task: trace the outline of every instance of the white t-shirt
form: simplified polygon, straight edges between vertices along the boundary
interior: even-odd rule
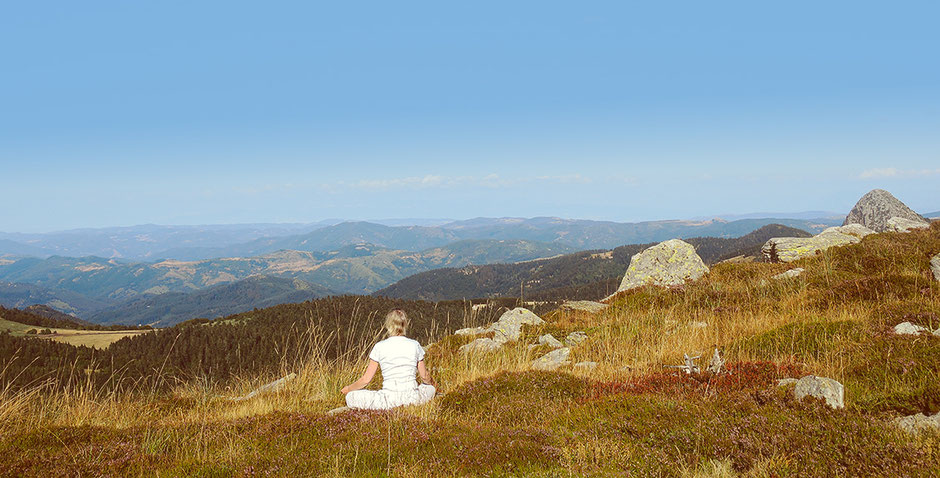
[[[416,374],[417,370],[417,363],[424,358],[425,352],[419,342],[403,336],[393,336],[379,342],[375,345],[369,355],[370,359],[380,364],[383,380],[383,390],[400,391],[409,391],[417,388]]]

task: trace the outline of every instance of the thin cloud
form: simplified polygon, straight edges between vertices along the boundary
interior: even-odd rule
[[[899,178],[909,178],[922,177],[936,175],[940,175],[940,169],[903,170],[891,167],[887,168],[873,168],[862,171],[858,176],[859,179]]]

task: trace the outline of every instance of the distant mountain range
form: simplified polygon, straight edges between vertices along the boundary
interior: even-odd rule
[[[221,284],[232,284],[259,275],[299,280],[310,285],[301,289],[316,292],[316,296],[337,293],[367,294],[410,275],[436,268],[500,262],[514,262],[569,253],[575,249],[565,245],[513,240],[466,240],[417,252],[388,249],[368,244],[355,244],[330,252],[316,252],[283,250],[255,257],[214,259],[201,261],[182,261],[170,260],[153,263],[126,262],[95,257],[73,258],[55,256],[47,259],[27,258],[0,266],[0,286],[0,306],[21,307],[35,303],[46,304],[90,320],[100,317],[110,322],[122,321],[113,310],[104,315],[103,309],[119,307],[125,310],[135,304],[153,305],[157,302],[141,302],[140,298],[170,294],[186,294]],[[202,300],[207,296],[195,295],[185,300]],[[269,290],[275,295],[282,295],[282,288]],[[241,304],[241,298],[232,296],[231,303]],[[181,295],[172,300],[183,300]],[[128,300],[138,300],[128,305]],[[234,292],[238,289],[222,289]]]
[[[82,229],[42,234],[0,233],[0,260],[27,257],[98,257],[151,262],[166,259],[192,261],[223,257],[246,257],[260,255],[284,249],[317,252],[333,251],[351,244],[368,243],[385,248],[418,251],[468,239],[508,239],[560,243],[579,249],[610,248],[625,244],[660,241],[673,237],[693,237],[697,236],[736,237],[769,223],[778,223],[813,231],[838,222],[837,218],[765,218],[743,217],[737,220],[656,221],[635,223],[624,223],[543,217],[539,218],[480,218],[441,224],[441,220],[398,219],[375,222],[343,222],[332,220],[306,224],[260,224],[193,226],[165,226],[149,225],[95,229]]]
[[[583,251],[558,257],[513,264],[497,264],[438,269],[411,276],[373,294],[398,299],[443,300],[501,297],[517,297],[521,294],[528,298],[555,299],[599,299],[616,290],[632,256],[652,244],[638,244],[618,247],[612,250]],[[703,237],[686,239],[708,265],[738,256],[758,256],[762,245],[769,239],[775,237],[809,237],[811,233],[782,225],[768,225],[736,239]]]

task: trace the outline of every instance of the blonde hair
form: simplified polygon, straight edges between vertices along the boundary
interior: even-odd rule
[[[408,330],[409,320],[405,312],[401,309],[393,309],[386,315],[385,326],[389,336],[404,336]]]

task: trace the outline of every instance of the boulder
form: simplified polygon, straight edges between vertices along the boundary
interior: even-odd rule
[[[776,275],[771,278],[778,280],[793,278],[797,277],[804,272],[804,268],[795,268]]]
[[[456,330],[454,333],[457,335],[477,335],[482,334],[487,332],[487,327],[473,327],[471,328],[467,328]]]
[[[762,252],[767,259],[773,262],[792,262],[804,258],[814,256],[831,247],[861,242],[857,236],[836,232],[827,232],[808,238],[773,238],[767,241],[762,248]]]
[[[830,227],[821,232],[823,233],[836,232],[851,235],[861,238],[876,232],[860,224],[846,224],[848,225]]]
[[[922,326],[914,324],[910,322],[903,322],[894,326],[894,333],[900,335],[918,335],[922,332],[929,333],[932,331]]]
[[[553,336],[549,334],[545,334],[538,338],[538,345],[547,345],[553,348],[562,348],[563,344],[557,339]]]
[[[683,285],[686,281],[695,280],[706,274],[709,270],[695,250],[693,246],[683,241],[676,239],[672,239],[653,246],[633,256],[618,291],[619,292],[647,285],[668,286]]]
[[[600,312],[607,308],[609,305],[598,302],[583,300],[577,301],[564,301],[560,307],[562,310],[575,311],[581,311],[593,314]]]
[[[830,407],[836,409],[844,408],[844,388],[842,384],[835,380],[827,378],[810,375],[802,378],[797,382],[794,391],[794,395],[797,400],[801,400],[806,396],[825,400],[826,404]]]
[[[931,258],[930,263],[931,270],[936,281],[940,281],[940,253]]]
[[[922,431],[933,430],[940,431],[940,413],[929,416],[919,412],[918,414],[914,415],[896,418],[893,422],[901,429],[909,433],[917,433]]]
[[[521,330],[523,325],[539,325],[544,324],[544,320],[532,312],[524,308],[518,307],[503,313],[498,320],[489,327],[487,331],[495,331],[494,340],[500,343],[518,340],[521,335]]]
[[[569,358],[570,352],[570,348],[564,347],[548,353],[532,362],[531,368],[538,370],[555,370],[564,365],[570,364]]]
[[[887,231],[892,232],[898,232],[905,233],[920,229],[925,229],[930,227],[929,223],[921,221],[917,221],[901,217],[892,217],[887,222]]]
[[[875,189],[864,195],[856,204],[847,216],[843,225],[860,224],[878,232],[884,232],[888,230],[888,220],[894,217],[898,217],[919,222],[929,222],[887,191],[879,189]]]
[[[575,346],[587,339],[587,334],[582,331],[577,331],[569,334],[565,339],[565,345],[569,346]]]
[[[494,351],[500,348],[502,344],[490,338],[479,338],[457,349],[459,353],[465,353],[488,352]]]

